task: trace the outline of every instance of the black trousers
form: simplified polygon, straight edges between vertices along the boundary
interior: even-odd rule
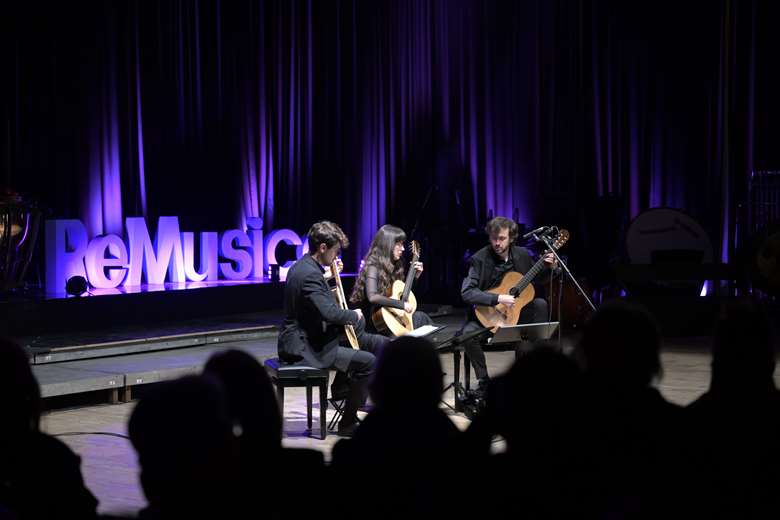
[[[336,393],[346,387],[347,393],[341,425],[350,425],[357,421],[357,411],[366,401],[368,394],[368,383],[375,370],[376,359],[389,342],[389,339],[377,334],[373,334],[365,332],[365,319],[361,321],[355,328],[360,350],[354,351],[347,347],[338,347],[349,351],[351,358],[345,371],[338,371],[332,384],[332,393]]]
[[[485,355],[480,341],[470,341],[464,344],[464,351],[470,360],[476,376],[479,381],[488,378],[488,374]],[[527,304],[522,310],[517,323],[521,324],[544,322],[548,320],[548,305],[545,299],[537,298]],[[474,319],[469,319],[464,325],[461,330],[461,334],[466,334],[483,328],[482,324]]]

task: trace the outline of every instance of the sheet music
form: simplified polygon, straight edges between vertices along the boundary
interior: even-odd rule
[[[423,337],[428,335],[440,329],[441,328],[431,325],[424,325],[415,329],[405,334],[406,336],[419,337]]]

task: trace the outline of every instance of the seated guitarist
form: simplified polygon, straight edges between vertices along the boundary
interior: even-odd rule
[[[350,302],[360,305],[366,320],[366,330],[370,332],[376,332],[376,328],[373,323],[371,317],[378,306],[390,307],[412,312],[412,307],[410,303],[387,297],[386,293],[396,279],[403,281],[405,277],[402,257],[406,235],[402,229],[391,225],[384,225],[377,232],[372,240],[350,297]],[[432,323],[431,318],[423,312],[416,310],[413,315],[413,328]],[[423,262],[416,262],[414,269],[416,270],[415,279],[419,278],[423,271]]]
[[[288,273],[284,291],[284,306],[285,316],[278,339],[278,353],[281,360],[288,363],[337,370],[331,389],[334,399],[346,398],[344,412],[337,433],[342,436],[351,436],[357,426],[357,410],[366,401],[368,381],[374,370],[375,358],[389,341],[382,336],[366,333],[364,329],[365,320],[361,310],[343,310],[337,304],[324,278],[325,266],[331,265],[339,254],[342,247],[348,247],[349,241],[339,226],[328,221],[314,223],[308,233],[309,253],[295,263]],[[344,325],[354,325],[360,350],[341,346],[340,342],[344,331]]]
[[[509,294],[494,294],[485,291],[498,285],[505,273],[511,271],[526,274],[535,262],[526,248],[513,245],[518,235],[518,226],[513,220],[499,216],[489,221],[485,229],[491,243],[471,255],[469,273],[462,283],[461,292],[463,300],[469,305],[492,306],[503,304],[509,307],[515,304],[515,297]],[[470,359],[479,383],[477,390],[478,395],[484,394],[488,378],[485,355],[478,341],[471,341],[464,344],[464,350]],[[543,298],[536,298],[523,308],[518,323],[531,323],[548,321],[548,304]],[[465,334],[484,327],[478,320],[472,307],[460,333]],[[556,260],[551,252],[543,257],[547,268],[539,273],[538,278],[548,273],[550,267],[555,267]]]

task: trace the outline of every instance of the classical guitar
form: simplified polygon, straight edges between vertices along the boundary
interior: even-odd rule
[[[531,268],[528,272],[524,274],[513,271],[505,273],[500,283],[496,286],[485,291],[494,294],[510,294],[515,296],[515,302],[513,306],[509,307],[503,304],[499,304],[495,306],[475,306],[475,313],[481,324],[495,332],[499,327],[516,325],[522,308],[534,299],[535,292],[532,281],[544,267],[544,259],[540,258]],[[570,235],[567,230],[561,229],[551,245],[554,250],[560,249],[569,239]]]
[[[333,290],[338,304],[341,309],[348,310],[347,302],[340,277],[339,259],[334,259],[334,260],[330,267],[331,275],[335,282],[335,287]],[[359,345],[355,330],[353,325],[348,324],[344,326],[347,339],[353,349],[359,349]]]
[[[406,312],[403,308],[379,307],[372,315],[373,322],[378,332],[395,336],[401,336],[413,330],[413,314],[417,307],[416,299],[411,290],[415,277],[416,272],[413,265],[420,260],[421,247],[418,242],[412,241],[410,247],[412,254],[412,258],[405,281],[395,280],[385,293],[387,297],[410,303],[412,307],[412,312]]]

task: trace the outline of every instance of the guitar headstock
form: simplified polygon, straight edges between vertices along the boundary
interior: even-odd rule
[[[418,261],[420,256],[421,256],[421,247],[418,241],[414,240],[413,239],[410,243],[410,248],[413,260],[414,261]]]
[[[570,237],[569,231],[565,229],[560,229],[557,234],[552,244],[553,249],[557,250],[564,246],[568,241]]]

